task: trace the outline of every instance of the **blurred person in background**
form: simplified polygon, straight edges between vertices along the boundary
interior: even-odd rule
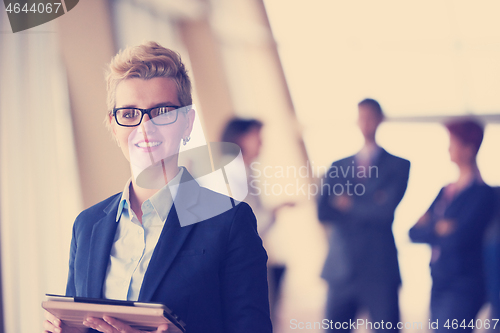
[[[267,256],[257,231],[256,219],[247,203],[235,204],[234,200],[200,186],[185,167],[179,166],[178,154],[181,143],[189,141],[196,111],[192,108],[191,83],[179,54],[152,42],[122,50],[112,59],[107,76],[108,90],[108,113],[105,119],[132,170],[132,177],[126,184],[123,191],[83,211],[74,222],[66,296],[85,297],[161,303],[166,305],[185,322],[187,331],[193,333],[219,332],[230,333],[272,333],[269,309],[266,262]],[[109,333],[117,332],[136,333],[140,332],[117,319],[105,316],[101,318],[86,318],[82,324],[93,330]],[[83,332],[88,330],[68,326],[46,311],[45,332]],[[138,175],[134,171],[139,163],[148,166]],[[160,325],[155,332],[171,331],[164,325]]]
[[[496,205],[494,217],[486,231],[485,236],[484,258],[485,260],[485,269],[487,288],[487,298],[491,305],[490,318],[495,319],[500,319],[500,187],[495,187]],[[497,325],[496,330],[500,332],[500,325]]]
[[[263,126],[262,122],[256,119],[249,119],[233,118],[227,123],[222,135],[222,141],[236,144],[240,147],[247,173],[247,183],[249,186],[249,193],[245,200],[251,207],[257,219],[257,227],[259,234],[262,238],[269,257],[268,264],[268,277],[270,296],[270,306],[272,319],[274,320],[276,316],[276,305],[280,297],[282,281],[286,268],[285,262],[273,250],[277,245],[270,236],[270,232],[276,221],[277,214],[282,208],[294,206],[294,203],[290,202],[283,203],[273,208],[268,208],[262,204],[262,198],[254,189],[255,184],[250,184],[253,176],[251,164],[257,160],[260,154],[262,142],[261,130]]]
[[[392,228],[394,213],[406,190],[409,176],[410,161],[392,155],[378,145],[376,141],[376,131],[385,117],[378,102],[372,99],[364,99],[358,105],[358,125],[364,138],[364,145],[356,155],[334,162],[325,176],[318,205],[318,217],[321,222],[330,226],[329,250],[321,276],[328,282],[329,287],[326,310],[326,318],[334,322],[344,323],[355,319],[359,310],[367,310],[372,322],[384,321],[385,325],[376,331],[395,331],[400,317],[399,313],[398,292],[401,282],[396,249]]]
[[[493,189],[484,183],[476,162],[476,157],[483,139],[483,126],[474,120],[468,119],[454,121],[446,124],[450,137],[449,152],[451,161],[458,167],[459,175],[457,180],[441,189],[438,195],[427,211],[410,230],[409,235],[413,242],[430,244],[432,252],[430,264],[432,280],[431,301],[431,320],[438,323],[436,332],[448,332],[450,328],[457,328],[463,332],[471,332],[475,325],[473,321],[485,300],[485,277],[483,263],[483,240],[486,227],[493,217],[495,206],[495,195]]]

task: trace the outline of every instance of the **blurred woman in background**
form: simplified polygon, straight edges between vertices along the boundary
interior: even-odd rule
[[[268,266],[268,277],[270,297],[270,304],[272,320],[276,315],[275,310],[276,304],[279,299],[282,279],[286,269],[285,263],[279,259],[272,249],[269,233],[276,220],[277,212],[284,207],[289,207],[295,205],[290,202],[281,204],[271,209],[264,206],[259,195],[250,189],[254,187],[250,183],[252,179],[252,170],[250,166],[259,157],[262,144],[261,130],[263,126],[262,122],[256,119],[248,119],[234,118],[228,122],[222,136],[222,141],[236,144],[240,147],[247,173],[247,182],[250,186],[248,195],[245,200],[252,208],[257,218],[257,227],[259,234],[262,238],[269,257]]]
[[[476,163],[476,157],[483,139],[483,127],[475,121],[467,119],[451,122],[446,125],[450,135],[449,153],[451,161],[457,165],[459,172],[458,179],[442,189],[428,210],[410,230],[410,238],[414,242],[431,244],[432,252],[430,266],[433,281],[431,295],[431,314],[433,323],[438,321],[437,332],[447,332],[451,329],[459,329],[463,332],[471,332],[475,326],[474,319],[485,300],[485,288],[482,253],[484,232],[494,213],[495,198],[493,189],[484,183]]]

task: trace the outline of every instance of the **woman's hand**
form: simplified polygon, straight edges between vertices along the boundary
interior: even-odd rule
[[[353,202],[352,198],[346,195],[339,195],[341,196],[334,195],[331,200],[331,205],[335,208],[341,212],[345,213],[351,210],[352,206],[353,206]]]
[[[456,222],[450,219],[441,219],[436,223],[435,228],[436,234],[439,236],[447,236],[449,235],[455,230],[456,226]]]
[[[144,331],[140,331],[133,328],[119,320],[108,316],[103,316],[103,319],[90,317],[86,319],[83,323],[86,326],[101,332],[106,333],[141,333]],[[156,333],[167,332],[168,328],[168,324],[162,324],[157,328]]]
[[[87,332],[88,328],[84,328],[70,327],[61,322],[61,320],[56,317],[52,314],[47,311],[45,311],[45,316],[46,320],[43,323],[44,333],[80,333]]]

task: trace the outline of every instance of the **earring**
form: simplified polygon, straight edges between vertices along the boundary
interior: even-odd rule
[[[190,139],[190,136],[186,136],[188,137],[182,139],[183,143],[183,145],[186,145],[188,141],[189,143]]]

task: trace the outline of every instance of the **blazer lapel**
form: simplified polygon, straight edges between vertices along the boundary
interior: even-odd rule
[[[94,298],[102,298],[102,288],[109,261],[110,254],[114,239],[118,223],[116,221],[116,211],[121,195],[117,195],[117,198],[113,200],[106,208],[104,211],[106,215],[94,225],[90,241],[90,245],[88,275],[86,296]]]
[[[138,301],[150,301],[158,287],[194,226],[194,223],[186,226],[182,226],[179,220],[178,211],[183,217],[195,221],[197,217],[189,211],[189,208],[196,204],[200,188],[185,169],[184,174],[176,197],[170,211],[146,272],[144,278],[139,296]]]
[[[387,159],[389,155],[382,147],[381,150],[376,158],[376,160],[372,163],[371,167],[375,167],[377,169],[374,169],[372,174],[370,174],[371,170],[368,170],[367,173],[368,176],[372,185],[375,184],[377,188],[380,182],[385,182],[387,181],[386,176],[386,174],[388,170]]]

